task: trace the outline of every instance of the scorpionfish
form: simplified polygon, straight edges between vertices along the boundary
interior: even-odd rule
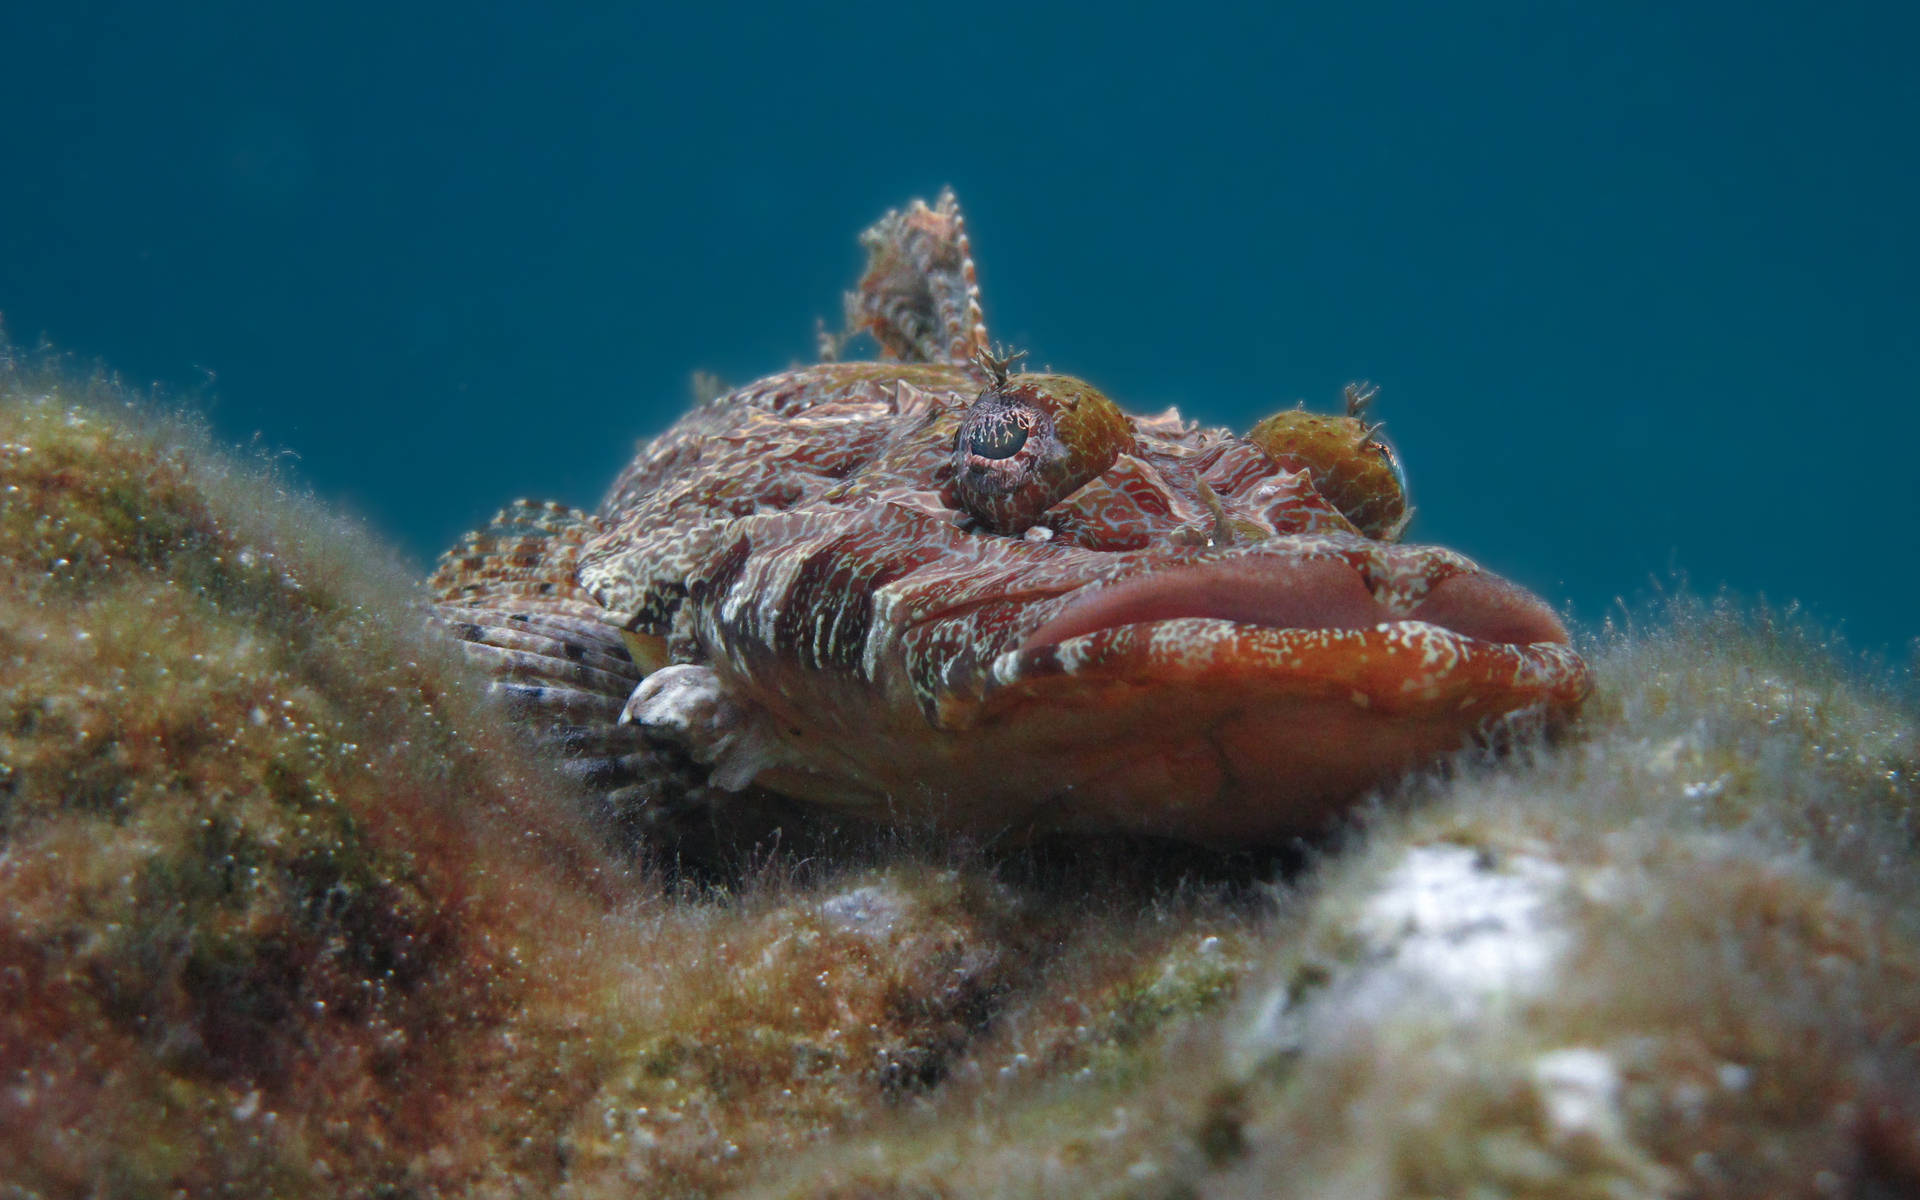
[[[1368,789],[1518,722],[1554,724],[1574,714],[1590,689],[1587,669],[1549,606],[1450,550],[1398,542],[1410,512],[1396,455],[1364,414],[1370,391],[1350,386],[1343,415],[1282,411],[1241,436],[1165,414],[1131,417],[1085,380],[1028,371],[989,343],[963,218],[951,192],[888,214],[862,237],[869,266],[847,301],[847,333],[822,337],[822,360],[708,398],[637,453],[595,513],[520,501],[446,555],[431,581],[437,613],[574,774],[617,812],[668,813],[748,790],[873,818],[987,836],[1065,830],[1131,831],[1214,845],[1262,844],[1322,827]],[[865,332],[879,347],[876,362],[838,361],[846,339]]]

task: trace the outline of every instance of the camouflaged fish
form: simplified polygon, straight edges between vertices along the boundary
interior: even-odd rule
[[[823,338],[823,360],[708,399],[638,453],[595,514],[521,501],[445,557],[431,583],[441,616],[588,785],[629,813],[750,789],[882,820],[985,834],[1065,829],[1137,831],[1213,844],[1261,843],[1320,826],[1361,792],[1518,718],[1565,719],[1587,695],[1588,673],[1552,611],[1536,598],[1445,549],[1397,544],[1409,511],[1395,454],[1363,416],[1369,392],[1351,387],[1343,416],[1283,411],[1241,436],[1163,415],[1130,417],[1087,381],[1027,371],[988,343],[963,219],[951,194],[889,214],[863,236],[869,269],[847,301],[848,335],[871,334],[882,361],[834,362],[846,338]]]

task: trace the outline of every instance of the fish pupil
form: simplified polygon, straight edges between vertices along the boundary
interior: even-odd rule
[[[969,449],[973,454],[990,459],[1008,459],[1018,453],[1027,440],[1028,431],[1019,424],[1011,422],[994,422],[972,431],[969,437]]]

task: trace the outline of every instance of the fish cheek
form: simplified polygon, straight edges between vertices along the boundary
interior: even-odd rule
[[[1106,471],[1134,442],[1131,424],[1112,402],[1086,382],[1064,376],[1022,374],[1008,377],[983,391],[967,412],[955,437],[951,491],[959,507],[993,532],[1017,536],[1036,523],[1046,511]]]

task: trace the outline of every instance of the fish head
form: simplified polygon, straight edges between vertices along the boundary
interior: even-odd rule
[[[1230,842],[1308,829],[1355,794],[1468,744],[1501,735],[1518,723],[1558,723],[1576,711],[1591,685],[1560,618],[1540,599],[1448,549],[1399,542],[1411,512],[1398,456],[1362,414],[1371,391],[1350,388],[1345,416],[1282,411],[1241,437],[1164,417],[1131,419],[1090,383],[1062,375],[997,375],[959,417],[938,490],[952,521],[950,566],[928,561],[891,582],[904,671],[928,721],[965,745],[947,777],[988,774],[1052,796],[1049,820],[1071,825],[1112,824]]]
[[[785,400],[778,443],[712,439],[703,450],[741,516],[701,525],[701,551],[673,555],[684,596],[679,657],[712,662],[722,682],[775,731],[761,783],[831,805],[855,797],[958,827],[1122,828],[1225,844],[1269,840],[1315,828],[1367,789],[1520,722],[1558,723],[1574,713],[1589,689],[1587,671],[1549,605],[1455,552],[1398,541],[1409,512],[1399,458],[1360,414],[1278,413],[1242,436],[1164,415],[1132,418],[1090,383],[1069,376],[982,369],[970,375],[920,373],[888,382],[868,373],[838,392],[819,381],[805,407]],[[779,503],[747,511],[755,471],[782,482]],[[794,483],[828,460],[833,467],[817,488]],[[729,447],[742,447],[737,471],[716,461]]]

